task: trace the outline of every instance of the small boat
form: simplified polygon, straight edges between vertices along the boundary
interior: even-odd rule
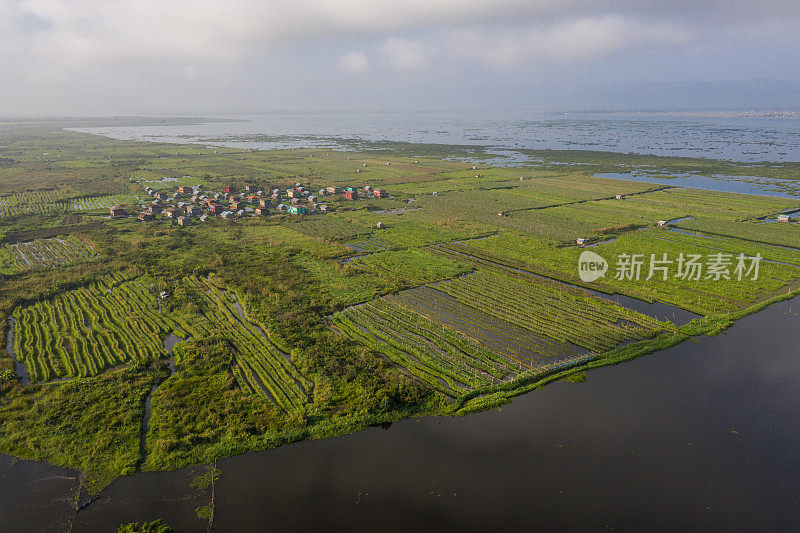
[[[76,512],[80,512],[81,511],[87,507],[95,501],[101,497],[98,495],[91,498],[87,501],[80,505],[76,510]]]

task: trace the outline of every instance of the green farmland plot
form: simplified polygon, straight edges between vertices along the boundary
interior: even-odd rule
[[[60,238],[37,239],[33,241],[3,245],[0,249],[0,272],[11,273],[34,268],[44,268],[68,265],[78,262],[95,258],[97,254],[93,247],[80,239],[71,235]]]
[[[591,296],[585,291],[564,286],[548,280],[533,279],[523,280],[483,270],[456,279],[408,290],[348,309],[331,317],[331,323],[346,336],[368,345],[415,376],[448,395],[455,396],[512,378],[521,372],[608,351],[621,344],[654,337],[675,327],[625,308],[615,303]]]
[[[608,261],[610,270],[604,277],[592,283],[592,287],[605,292],[627,294],[648,301],[658,300],[702,314],[729,312],[744,308],[794,287],[800,279],[800,269],[794,264],[783,264],[798,261],[794,252],[770,246],[728,239],[713,239],[688,236],[659,228],[623,234],[613,242],[603,243],[592,249]],[[572,283],[583,284],[578,276],[578,259],[583,249],[576,246],[569,247],[548,245],[542,239],[518,233],[504,232],[486,239],[470,241],[466,244],[453,243],[436,247],[432,250],[459,261],[469,261],[486,268],[519,268]],[[681,255],[698,254],[703,258],[716,253],[728,254],[733,263],[729,269],[728,276],[732,274],[738,254],[753,256],[760,253],[765,260],[760,262],[758,280],[725,279],[709,280],[704,272],[698,279],[676,277],[677,259]],[[617,259],[624,254],[639,254],[643,262],[641,279],[616,279]],[[647,281],[650,257],[663,258],[665,253],[672,262],[672,274],[663,279],[663,275],[655,275]],[[785,256],[794,253],[794,259]]]
[[[122,204],[138,204],[137,199],[131,194],[122,194],[87,196],[77,196],[69,190],[48,190],[37,190],[0,196],[0,216],[10,216],[26,214],[52,215],[66,213],[71,211],[84,212],[105,209]]]
[[[202,319],[193,321],[190,327],[200,335],[207,335],[217,332],[222,332],[233,348],[233,374],[242,389],[261,396],[286,410],[299,409],[308,401],[308,396],[314,384],[302,376],[288,359],[288,355],[279,349],[269,338],[260,325],[248,319],[239,305],[234,294],[216,286],[208,279],[203,280],[193,277],[184,279],[183,284],[191,293],[202,310]]]
[[[332,322],[337,329],[349,337],[369,345],[429,385],[449,396],[456,396],[473,389],[513,377],[524,368],[522,362],[498,355],[463,337],[458,332],[426,319],[414,312],[387,300],[379,300],[349,309],[332,317]]]
[[[394,280],[400,284],[408,286],[417,285],[450,278],[469,272],[472,268],[462,263],[422,250],[412,248],[407,250],[391,251],[383,251],[354,258],[349,264],[352,268],[389,280]]]
[[[117,274],[85,287],[65,292],[53,298],[17,308],[14,313],[14,351],[19,360],[25,363],[32,381],[49,381],[55,379],[94,376],[109,368],[129,362],[143,364],[169,356],[162,342],[168,334],[200,337],[224,332],[233,350],[233,373],[243,390],[257,394],[287,410],[302,407],[313,384],[300,375],[287,359],[287,355],[276,347],[259,325],[247,319],[232,293],[215,286],[208,279],[186,278],[183,282],[184,290],[190,290],[199,311],[191,314],[162,312],[156,299],[140,281]]]
[[[449,294],[465,305],[470,305],[500,319],[505,320],[543,336],[548,336],[565,343],[572,343],[596,352],[606,351],[622,343],[651,337],[669,328],[669,325],[630,310],[615,303],[591,296],[584,291],[539,278],[519,279],[484,270],[480,270],[474,274],[438,284],[436,288]]]
[[[117,274],[83,288],[65,292],[53,298],[18,308],[14,311],[14,350],[18,359],[26,364],[31,380],[46,381],[54,379],[93,376],[108,368],[127,362],[145,363],[168,356],[162,343],[164,336],[179,329],[177,324],[159,312],[156,300],[140,283],[121,274]]]

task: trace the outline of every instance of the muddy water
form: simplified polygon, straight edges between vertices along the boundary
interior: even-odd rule
[[[305,442],[219,461],[221,476],[216,486],[215,530],[244,531],[299,529],[365,531],[379,529],[536,529],[699,530],[797,530],[800,526],[800,461],[796,460],[800,442],[800,354],[800,297],[745,318],[720,336],[700,338],[635,361],[589,372],[585,383],[557,383],[517,398],[504,408],[463,417],[412,419],[334,439]],[[172,472],[139,474],[118,480],[103,493],[103,497],[75,517],[74,531],[112,530],[123,521],[165,519],[180,531],[206,530],[193,511],[203,503],[189,486],[197,468]],[[77,485],[74,473],[27,461],[14,463],[0,455],[0,515],[7,531],[58,530],[72,513],[67,501]]]
[[[682,217],[668,220],[666,224],[679,224],[687,221],[694,220],[694,217],[690,216],[686,216]]]
[[[615,294],[611,295],[590,289],[582,288],[597,297],[616,302],[625,307],[659,320],[668,320],[674,324],[679,325],[685,325],[701,315],[699,315],[683,309],[659,302],[648,302],[620,294]]]
[[[605,244],[609,244],[617,241],[617,238],[612,238],[600,241],[584,245],[584,247],[590,248]]]
[[[151,415],[151,401],[152,395],[158,387],[158,384],[154,384],[150,390],[145,400],[144,413],[140,429],[139,444],[139,454],[140,460],[139,469],[145,461],[147,457],[147,436],[149,429],[149,422]]]
[[[171,356],[175,345],[185,340],[173,334],[169,334],[171,335],[166,336],[163,342],[164,348]]]

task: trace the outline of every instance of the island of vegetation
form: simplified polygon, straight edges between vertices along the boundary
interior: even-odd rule
[[[63,129],[73,123],[0,124],[0,317],[4,350],[0,356],[0,452],[84,471],[84,489],[93,495],[120,475],[211,463],[221,458],[310,438],[330,437],[413,416],[462,415],[503,405],[516,396],[560,379],[580,380],[587,370],[646,355],[699,335],[716,335],[742,316],[800,292],[800,200],[785,197],[714,192],[595,175],[650,170],[666,177],[695,173],[757,183],[769,180],[782,192],[798,192],[798,164],[741,164],[712,160],[569,151],[527,152],[538,161],[524,166],[505,164],[484,147],[372,143],[341,150],[309,149],[258,151],[219,147],[122,141]],[[614,275],[616,257],[677,258],[684,254],[732,258],[727,275],[689,277],[642,272],[641,279]],[[593,282],[581,281],[577,261],[587,247],[609,261],[609,273]],[[743,280],[733,274],[737,258],[760,259],[759,274]],[[676,314],[649,312],[656,303]]]

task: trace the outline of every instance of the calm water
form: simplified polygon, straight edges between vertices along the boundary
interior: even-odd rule
[[[773,196],[796,199],[800,197],[800,193],[796,190],[800,182],[792,180],[785,180],[751,176],[740,176],[736,177],[726,176],[704,176],[695,174],[680,176],[665,176],[650,172],[639,171],[641,172],[615,173],[598,173],[594,175],[603,178],[627,180],[713,191],[757,195]]]
[[[223,532],[296,529],[339,530],[413,529],[417,530],[530,528],[774,530],[797,530],[800,526],[800,311],[800,297],[744,319],[719,337],[705,337],[629,363],[590,372],[584,384],[558,383],[522,396],[503,408],[466,417],[414,419],[334,439],[305,442],[222,460],[217,464],[222,473],[216,487],[216,529]],[[77,483],[74,472],[0,456],[0,511],[4,530],[60,530],[74,520],[73,531],[109,530],[124,521],[163,518],[180,530],[205,530],[193,511],[208,501],[208,495],[188,486],[201,467],[166,473],[146,473],[118,480],[91,506],[75,517],[67,500]]]
[[[86,128],[81,130],[122,139],[168,142],[210,144],[244,148],[340,147],[343,139],[477,145],[488,145],[517,163],[531,160],[514,153],[515,149],[582,149],[673,156],[685,156],[724,159],[744,162],[781,161],[800,161],[800,120],[789,119],[592,116],[573,114],[543,114],[507,111],[471,111],[465,112],[300,113],[223,117],[243,120],[247,122],[222,122],[183,126],[157,126]]]

